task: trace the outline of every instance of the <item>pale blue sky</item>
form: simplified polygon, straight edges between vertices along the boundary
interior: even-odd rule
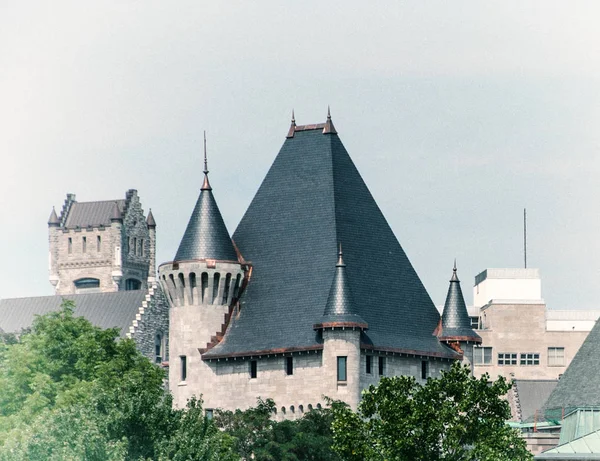
[[[541,268],[544,297],[551,308],[600,308],[600,223],[598,199],[600,187],[600,4],[596,2],[509,1],[319,2],[204,2],[196,1],[0,2],[0,262],[0,298],[52,294],[47,277],[47,219],[53,205],[59,210],[67,192],[76,193],[79,201],[122,198],[128,188],[138,188],[145,210],[151,207],[158,223],[158,262],[172,260],[201,185],[202,130],[207,131],[212,186],[229,229],[232,233],[283,142],[293,107],[299,124],[324,122],[328,103],[339,135],[436,304],[443,304],[454,256],[469,304],[474,275],[487,267],[520,267],[522,263],[522,209],[527,206],[529,219],[529,266]]]

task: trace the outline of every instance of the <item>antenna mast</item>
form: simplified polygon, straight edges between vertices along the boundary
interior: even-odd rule
[[[524,212],[523,216],[524,222],[523,220],[524,230],[524,267],[527,268],[527,219],[526,208],[524,208]]]

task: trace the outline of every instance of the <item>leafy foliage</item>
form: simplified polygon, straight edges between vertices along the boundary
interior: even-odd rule
[[[372,386],[364,393],[357,412],[353,412],[345,405],[335,401],[332,406],[334,450],[345,460],[412,460],[432,461],[441,460],[464,461],[510,461],[529,460],[533,458],[526,448],[525,441],[519,437],[518,433],[504,423],[511,416],[508,402],[502,399],[511,386],[502,377],[490,385],[487,374],[479,379],[472,377],[469,369],[456,363],[438,379],[428,379],[425,385],[418,384],[414,378],[405,376],[388,378],[382,378],[378,386]]]
[[[332,441],[331,423],[333,416],[330,409],[314,409],[309,411],[300,419],[277,422],[271,419],[275,409],[275,402],[271,399],[263,400],[259,398],[256,406],[244,411],[238,410],[234,412],[217,410],[215,416],[216,425],[222,429],[233,438],[234,447],[239,456],[245,460],[252,459],[258,461],[299,461],[303,460],[324,461],[338,461],[340,457],[331,449]]]
[[[9,337],[0,343],[0,426],[0,460],[85,460],[96,461],[147,460],[237,460],[231,448],[231,439],[217,430],[203,415],[201,400],[191,400],[186,409],[173,409],[171,396],[164,389],[165,372],[138,352],[132,340],[118,339],[117,329],[103,330],[93,326],[85,319],[74,316],[74,305],[67,300],[60,311],[36,318],[30,332],[22,333],[18,339]]]

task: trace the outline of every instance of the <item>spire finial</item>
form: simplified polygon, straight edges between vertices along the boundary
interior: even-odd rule
[[[323,134],[336,134],[337,132],[334,127],[331,119],[330,108],[328,104],[327,117],[327,119],[325,125],[323,129]]]
[[[457,270],[456,262],[456,258],[454,258],[454,262],[453,271],[456,272]]]
[[[295,112],[293,108],[292,111],[292,117],[291,122],[294,126],[295,124]]]
[[[295,112],[293,108],[292,111],[292,116],[290,128],[289,127],[288,133],[286,136],[286,138],[293,138],[294,136],[296,125],[295,116]]]
[[[328,106],[327,119],[330,120],[331,120],[330,108],[329,104]]]
[[[212,190],[212,189],[209,183],[208,176],[209,170],[208,172],[207,162],[207,158],[206,137],[206,131],[204,131],[204,172],[203,170],[204,176],[204,181],[201,190]]]
[[[458,282],[459,280],[457,274],[456,257],[454,260],[453,272],[450,282],[454,281]]]
[[[338,254],[338,261],[336,265],[336,267],[345,267],[345,265],[343,259],[342,245],[340,241],[339,243]]]

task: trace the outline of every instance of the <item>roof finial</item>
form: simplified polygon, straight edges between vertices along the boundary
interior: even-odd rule
[[[454,260],[453,273],[450,281],[459,281],[457,274],[456,258],[454,258]]]
[[[290,128],[289,127],[288,133],[286,136],[286,138],[293,138],[294,136],[296,125],[294,109],[292,109],[292,116]]]
[[[212,190],[212,189],[209,183],[208,176],[209,170],[208,172],[207,162],[207,158],[206,137],[206,131],[204,131],[204,172],[203,170],[204,176],[204,181],[201,190]]]
[[[333,124],[331,119],[330,108],[328,104],[327,119],[325,125],[323,129],[323,134],[336,134],[337,132]]]
[[[336,267],[345,267],[345,265],[343,259],[342,245],[341,242],[337,245],[339,245],[338,254],[338,261],[336,265]]]

